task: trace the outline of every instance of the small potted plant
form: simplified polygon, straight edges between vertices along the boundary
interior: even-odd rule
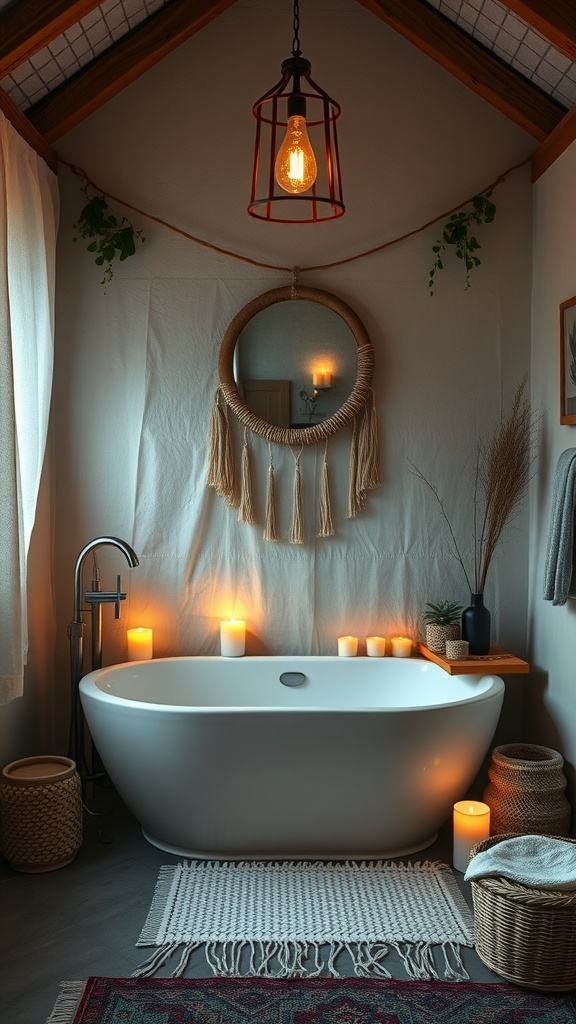
[[[426,628],[426,645],[431,652],[445,655],[447,639],[460,639],[460,618],[463,606],[455,602],[445,600],[437,603],[426,603],[427,610],[423,617]]]

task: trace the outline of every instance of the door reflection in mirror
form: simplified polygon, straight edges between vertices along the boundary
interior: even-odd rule
[[[234,375],[238,388],[250,410],[263,419],[278,426],[303,427],[318,424],[338,410],[351,393],[356,378],[357,364],[357,346],[353,333],[341,317],[331,309],[316,302],[305,300],[286,300],[266,307],[253,316],[240,333],[234,353]]]

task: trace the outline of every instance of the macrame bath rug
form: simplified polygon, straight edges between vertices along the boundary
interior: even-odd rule
[[[134,977],[152,976],[176,954],[180,955],[172,977],[182,976],[192,953],[202,945],[213,973],[218,976],[313,977],[322,974],[340,978],[336,963],[341,954],[348,954],[357,977],[392,977],[383,962],[391,949],[397,953],[408,977],[414,980],[462,980],[468,978],[461,956],[461,946],[473,947],[473,918],[448,865],[436,862],[408,863],[383,861],[334,863],[282,862],[225,862],[197,861],[161,867],[152,905],[137,945],[156,948],[150,958],[134,972]]]

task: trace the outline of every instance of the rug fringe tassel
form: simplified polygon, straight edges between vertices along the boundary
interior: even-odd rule
[[[445,965],[444,978],[449,981],[458,981],[469,980],[470,977],[464,966],[461,953],[461,948],[454,942],[448,941],[442,944],[442,949]],[[449,953],[451,953],[454,963],[450,964]]]
[[[427,942],[416,942],[414,943],[392,943],[393,947],[403,962],[406,972],[411,980],[434,981],[446,980],[459,981],[468,980],[469,976],[464,966],[461,956],[459,947],[456,943],[448,942],[443,943],[441,947],[444,958],[444,973],[439,972],[433,956],[434,945]],[[453,954],[454,966],[449,962],[448,949]]]
[[[337,960],[345,950],[351,959],[354,976],[361,978],[393,979],[392,975],[383,963],[392,948],[396,951],[410,980],[437,981],[442,980],[457,981],[470,980],[463,963],[458,943],[446,942],[441,945],[444,963],[444,972],[437,967],[434,957],[434,945],[426,942],[406,943],[361,942],[353,943],[345,942],[316,943],[293,941],[274,941],[232,940],[205,943],[206,962],[216,977],[250,977],[272,979],[299,978],[312,978],[327,974],[334,979],[344,977],[337,968]],[[170,977],[183,977],[193,952],[204,944],[200,942],[190,942],[185,945],[171,944],[159,947],[149,959],[133,972],[132,978],[152,977],[180,948],[180,961]],[[62,1024],[57,1017],[47,1024]],[[63,1024],[69,1024],[68,1018],[64,1017]]]
[[[86,981],[79,981],[77,982],[62,982],[60,986],[60,993],[53,1010],[46,1024],[72,1024],[77,1009],[86,986]]]
[[[180,949],[181,944],[177,943],[173,943],[158,947],[152,955],[137,968],[133,971],[131,976],[135,978],[146,977],[151,977],[162,967],[166,964],[171,957]]]
[[[393,977],[388,970],[383,966],[381,962],[389,953],[389,945],[382,943],[359,943],[354,947],[347,946],[348,951],[353,962],[354,972],[357,977],[366,978],[372,978],[376,977],[390,979]]]
[[[192,942],[185,945],[178,965],[172,973],[171,977],[175,978],[183,976],[193,952],[203,944],[199,942]]]

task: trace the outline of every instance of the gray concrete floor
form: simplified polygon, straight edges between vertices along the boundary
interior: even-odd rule
[[[179,862],[177,858],[150,845],[142,836],[139,827],[113,790],[99,790],[91,801],[91,807],[110,811],[102,816],[85,815],[83,845],[73,863],[61,869],[40,874],[27,874],[15,871],[4,862],[0,862],[0,1020],[6,1024],[45,1024],[57,998],[61,981],[86,980],[90,975],[128,977],[149,953],[135,946],[148,912],[160,865]],[[409,859],[450,861],[451,832],[447,825],[434,845]],[[472,980],[497,982],[503,980],[483,966],[473,949],[464,949],[463,960]],[[212,976],[201,950],[195,953],[187,971],[187,976]],[[466,899],[471,904],[469,886],[456,874]],[[396,977],[406,977],[400,964],[395,971],[392,955],[389,966]],[[169,974],[173,964],[158,974]]]

